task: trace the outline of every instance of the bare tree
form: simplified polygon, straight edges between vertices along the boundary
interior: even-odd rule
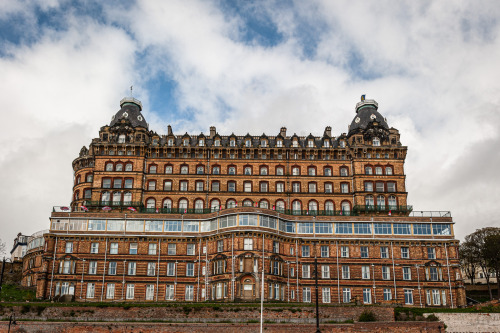
[[[478,264],[479,258],[478,259],[479,254],[474,245],[467,241],[461,243],[459,249],[460,257],[460,261],[466,277],[470,279],[472,285],[474,285],[475,277],[478,268]]]
[[[6,254],[5,249],[5,242],[4,244],[0,238],[0,256],[2,256],[2,257]]]
[[[500,270],[500,232],[499,234],[489,235],[485,239],[483,250],[483,256],[492,271],[494,271],[497,278],[498,296],[500,299],[500,280],[499,276]]]
[[[487,228],[477,229],[474,233],[470,234],[465,237],[465,241],[471,245],[473,251],[477,257],[477,265],[481,268],[485,275],[486,281],[488,289],[491,301],[493,298],[492,292],[490,284],[490,279],[492,271],[490,266],[487,260],[485,259],[483,251],[486,237],[490,235],[500,234],[500,228],[488,227]]]

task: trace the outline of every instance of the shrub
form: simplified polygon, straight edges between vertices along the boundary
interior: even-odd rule
[[[426,320],[429,321],[439,321],[439,319],[436,315],[432,314],[428,315],[430,316],[427,316]]]
[[[375,314],[371,311],[365,310],[359,317],[358,321],[361,322],[373,322],[377,320]]]

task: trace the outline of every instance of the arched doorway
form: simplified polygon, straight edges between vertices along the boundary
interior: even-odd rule
[[[242,300],[255,300],[256,296],[256,286],[255,279],[254,277],[250,275],[245,275],[247,276],[243,276],[240,280],[240,296]]]

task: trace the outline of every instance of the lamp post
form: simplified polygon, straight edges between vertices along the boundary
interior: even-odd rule
[[[15,320],[15,316],[13,313],[9,318],[8,333],[10,333],[11,324],[13,325],[17,325],[16,318]]]

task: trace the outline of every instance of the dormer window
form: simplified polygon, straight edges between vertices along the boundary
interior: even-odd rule
[[[345,148],[345,140],[344,142],[343,140],[339,142],[341,148]]]
[[[279,147],[279,148],[283,147],[283,141],[281,140],[279,140],[275,143],[277,143],[277,147]]]
[[[376,138],[373,138],[372,142],[373,146],[380,146],[380,139],[378,137],[374,137]]]
[[[203,145],[204,147],[204,140],[202,139],[200,139],[198,143],[198,145],[202,147]]]
[[[261,140],[261,147],[267,147],[267,141],[265,140]]]
[[[330,144],[329,140],[324,140],[324,147],[330,147],[330,145],[329,142]]]
[[[125,143],[126,137],[124,134],[120,134],[122,135],[119,135],[118,139],[118,143]]]
[[[218,147],[219,145],[220,147],[220,139],[219,141],[218,139],[214,141],[214,146]]]
[[[189,139],[184,139],[183,142],[184,147],[185,146],[189,146]]]
[[[173,146],[174,145],[174,141],[171,137],[169,140],[168,138],[168,144],[167,142],[168,146]]]
[[[247,148],[248,147],[251,147],[251,140],[246,140],[245,144]]]
[[[235,140],[233,139],[230,140],[230,145],[231,147],[235,147]]]
[[[294,140],[292,144],[293,147],[298,147],[298,141],[296,140]]]
[[[308,147],[310,148],[314,147],[314,143],[313,140],[309,140],[308,143]]]

